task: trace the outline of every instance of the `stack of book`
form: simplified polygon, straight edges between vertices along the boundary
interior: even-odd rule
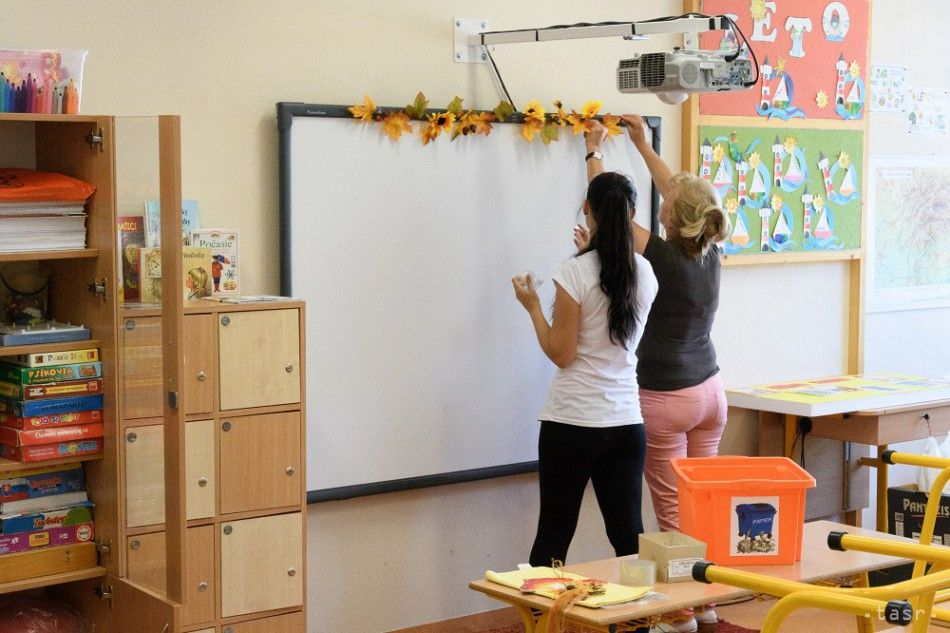
[[[0,457],[22,462],[37,462],[74,456],[97,454],[102,452],[103,422],[102,368],[98,358],[98,349],[81,350],[28,354],[9,358],[0,364]]]
[[[86,244],[85,203],[95,190],[90,184],[62,174],[15,168],[0,168],[0,252],[14,252],[30,250],[57,250],[84,249]]]
[[[88,501],[83,468],[79,465],[62,465],[28,470],[0,472],[0,554],[7,554],[90,541],[95,536],[91,508],[92,504]]]

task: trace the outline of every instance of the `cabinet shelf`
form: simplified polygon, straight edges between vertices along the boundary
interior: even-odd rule
[[[49,251],[30,251],[10,252],[0,253],[0,262],[23,261],[51,260],[62,259],[93,259],[99,257],[100,253],[100,249],[90,248],[92,249],[80,249]]]
[[[98,565],[87,568],[66,572],[5,583],[0,583],[0,594],[5,594],[84,580],[106,576],[107,569]]]
[[[98,460],[102,458],[102,454],[91,454],[89,455],[79,455],[54,459],[35,462],[23,462],[0,458],[0,472],[13,472],[38,468],[90,461]]]
[[[12,346],[0,346],[0,357],[50,352],[59,351],[66,351],[100,347],[100,341],[96,339],[88,339],[86,340],[36,344]]]

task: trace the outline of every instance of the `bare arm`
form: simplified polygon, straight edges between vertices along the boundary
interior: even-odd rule
[[[647,142],[644,130],[645,123],[640,115],[629,114],[621,116],[621,120],[625,123],[631,140],[640,154],[644,159],[653,180],[664,198],[669,195],[672,184],[673,173],[660,156],[656,153],[651,144]]]
[[[543,313],[538,296],[534,288],[533,281],[529,278],[526,284],[522,277],[514,277],[512,281],[516,296],[529,314],[540,346],[549,359],[562,369],[568,367],[576,358],[579,333],[580,315],[580,305],[555,281],[556,293],[552,323],[548,324],[547,320]]]
[[[584,134],[586,154],[596,151],[600,153],[602,144],[607,134],[606,128],[598,121],[595,120],[591,122],[590,129]],[[586,168],[588,183],[604,171],[602,158],[592,157],[586,160]]]

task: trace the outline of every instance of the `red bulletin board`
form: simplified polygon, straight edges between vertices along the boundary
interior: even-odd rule
[[[758,85],[750,90],[716,94],[701,94],[698,111],[703,115],[749,116],[787,120],[803,118],[814,119],[850,120],[863,118],[867,99],[867,45],[869,33],[869,0],[703,0],[702,11],[709,15],[725,14],[732,16],[748,40],[758,61],[760,74]],[[735,51],[733,34],[716,31],[701,35],[701,47],[706,49],[723,47]]]

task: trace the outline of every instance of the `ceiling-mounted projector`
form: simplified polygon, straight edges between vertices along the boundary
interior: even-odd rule
[[[639,93],[652,92],[673,102],[685,100],[687,93],[745,90],[753,81],[753,66],[749,59],[739,56],[729,61],[725,52],[704,50],[691,51],[676,49],[671,52],[637,54],[630,58],[620,60],[617,70],[617,88],[622,93]]]

